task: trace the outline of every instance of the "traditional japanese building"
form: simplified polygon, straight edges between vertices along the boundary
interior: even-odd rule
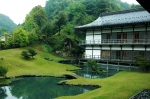
[[[135,9],[106,13],[100,14],[100,15],[96,20],[91,23],[84,25],[80,26],[76,26],[75,29],[78,31],[83,31],[83,33],[86,33],[86,39],[79,42],[80,45],[85,47],[85,52],[83,56],[83,59],[91,59],[113,61],[129,62],[133,62],[134,60],[134,56],[141,55],[145,57],[149,60],[150,60],[150,13],[141,7],[140,9]]]

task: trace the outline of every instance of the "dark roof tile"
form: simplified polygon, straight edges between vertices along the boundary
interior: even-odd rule
[[[82,28],[97,27],[109,26],[114,25],[129,24],[145,22],[150,22],[150,13],[143,9],[143,8],[141,9],[134,9],[121,11],[108,13],[101,14],[96,20],[88,24],[80,26],[74,27],[77,28]]]

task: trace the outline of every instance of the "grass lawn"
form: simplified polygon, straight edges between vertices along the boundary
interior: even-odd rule
[[[150,89],[150,73],[143,73],[135,72],[123,71],[118,73],[113,76],[107,78],[101,79],[81,79],[83,78],[68,81],[68,84],[72,84],[76,85],[79,84],[90,85],[88,84],[95,85],[93,84],[102,86],[101,87],[95,90],[78,95],[74,96],[66,97],[60,97],[56,99],[127,99],[129,98],[138,92],[144,89]]]
[[[64,96],[56,98],[58,99],[127,99],[138,92],[143,89],[150,89],[150,73],[131,72],[129,71],[123,71],[118,73],[113,76],[106,78],[100,79],[102,78],[96,79],[88,79],[80,77],[81,78],[71,80],[67,80],[67,83],[70,84],[76,85],[80,84],[89,85],[97,85],[101,86],[101,88],[82,94],[74,96]],[[24,75],[40,75],[57,76],[61,76],[64,74],[75,74],[72,72],[67,70],[71,70],[78,69],[77,67],[70,65],[62,64],[55,62],[63,58],[56,57],[46,52],[44,52],[40,46],[37,46],[33,48],[38,54],[33,58],[35,59],[25,60],[23,59],[21,55],[21,52],[28,49],[28,47],[24,48],[20,48],[5,50],[1,50],[0,53],[0,58],[3,58],[3,60],[0,60],[0,66],[3,66],[8,68],[7,78],[8,77],[10,77]],[[9,80],[0,80],[0,84],[4,84],[9,83]],[[53,61],[48,61],[43,58],[47,57],[53,59]]]
[[[69,65],[57,63],[56,61],[57,61],[63,58],[56,57],[50,54],[43,51],[40,46],[35,47],[37,48],[34,47],[34,49],[37,53],[36,57],[35,55],[34,58],[35,59],[26,60],[21,56],[21,52],[26,50],[30,47],[24,48],[20,48],[5,50],[1,50],[0,53],[0,58],[3,58],[3,60],[0,60],[0,66],[3,66],[8,68],[7,78],[8,77],[10,77],[22,75],[46,75],[57,76],[61,76],[65,73],[73,73],[67,70],[71,70],[78,69],[77,67]],[[47,58],[53,59],[53,61],[49,61],[44,59],[46,57]]]

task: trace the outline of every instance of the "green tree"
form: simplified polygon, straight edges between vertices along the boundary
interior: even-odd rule
[[[75,1],[73,0],[47,0],[46,3],[45,7],[44,8],[46,11],[47,16],[48,14],[48,19],[51,20],[53,20],[55,16],[56,16],[60,13],[58,12],[64,11],[67,6],[71,3]]]
[[[132,4],[131,7],[131,9],[142,8],[144,8],[140,5],[138,5]]]
[[[5,33],[3,32],[7,32],[9,31],[5,28],[1,28],[0,26],[0,35],[3,35]]]
[[[100,73],[101,73],[100,67],[95,60],[88,60],[86,64],[87,67],[91,68],[93,72]]]
[[[0,76],[6,77],[6,75],[8,71],[8,69],[2,66],[0,66]]]
[[[68,20],[67,14],[64,12],[60,12],[58,16],[55,18],[57,19],[56,24],[58,26],[59,36],[60,34],[61,26],[66,24]]]
[[[28,33],[29,44],[33,44],[37,43],[37,42],[39,39],[37,32],[36,34],[37,30],[38,29],[34,28]]]
[[[67,7],[67,12],[69,17],[69,21],[72,21],[74,23],[72,24],[81,25],[86,24],[84,23],[84,19],[86,18],[86,9],[85,5],[82,5],[84,4],[77,2],[75,2],[71,4]]]
[[[25,59],[29,59],[30,57],[30,56],[27,51],[23,51],[21,54]]]
[[[34,56],[38,53],[36,51],[32,49],[28,49],[29,56],[30,55],[33,59],[33,55]]]
[[[39,5],[37,6],[35,6],[29,13],[29,15],[28,13],[25,19],[25,23],[24,21],[23,26],[24,28],[28,33],[29,31],[30,37],[30,43],[34,43],[32,42],[35,41],[37,38],[38,40],[42,40],[41,39],[43,35],[42,32],[42,28],[45,24],[47,21],[47,16],[45,11],[44,8],[43,8]],[[33,38],[33,37],[30,36],[33,36],[35,36],[36,39]]]
[[[52,29],[52,25],[51,25],[50,21],[47,21],[42,28],[42,32],[44,37],[43,40],[44,38],[47,43],[48,37],[49,37],[53,35]]]
[[[26,31],[20,26],[21,27],[16,28],[13,32],[13,39],[14,41],[13,42],[16,48],[17,47],[23,47],[28,45],[29,41],[28,40],[28,36]]]
[[[147,71],[148,72],[150,68],[150,61],[149,61],[144,57],[140,55],[134,57],[135,59],[135,63],[140,67],[138,68],[144,71],[142,72]]]

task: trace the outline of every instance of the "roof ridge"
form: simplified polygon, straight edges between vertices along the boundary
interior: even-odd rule
[[[111,15],[116,14],[127,13],[132,12],[143,11],[147,11],[143,8],[135,8],[137,9],[133,9],[123,10],[111,12],[103,13],[100,14],[99,17]]]

